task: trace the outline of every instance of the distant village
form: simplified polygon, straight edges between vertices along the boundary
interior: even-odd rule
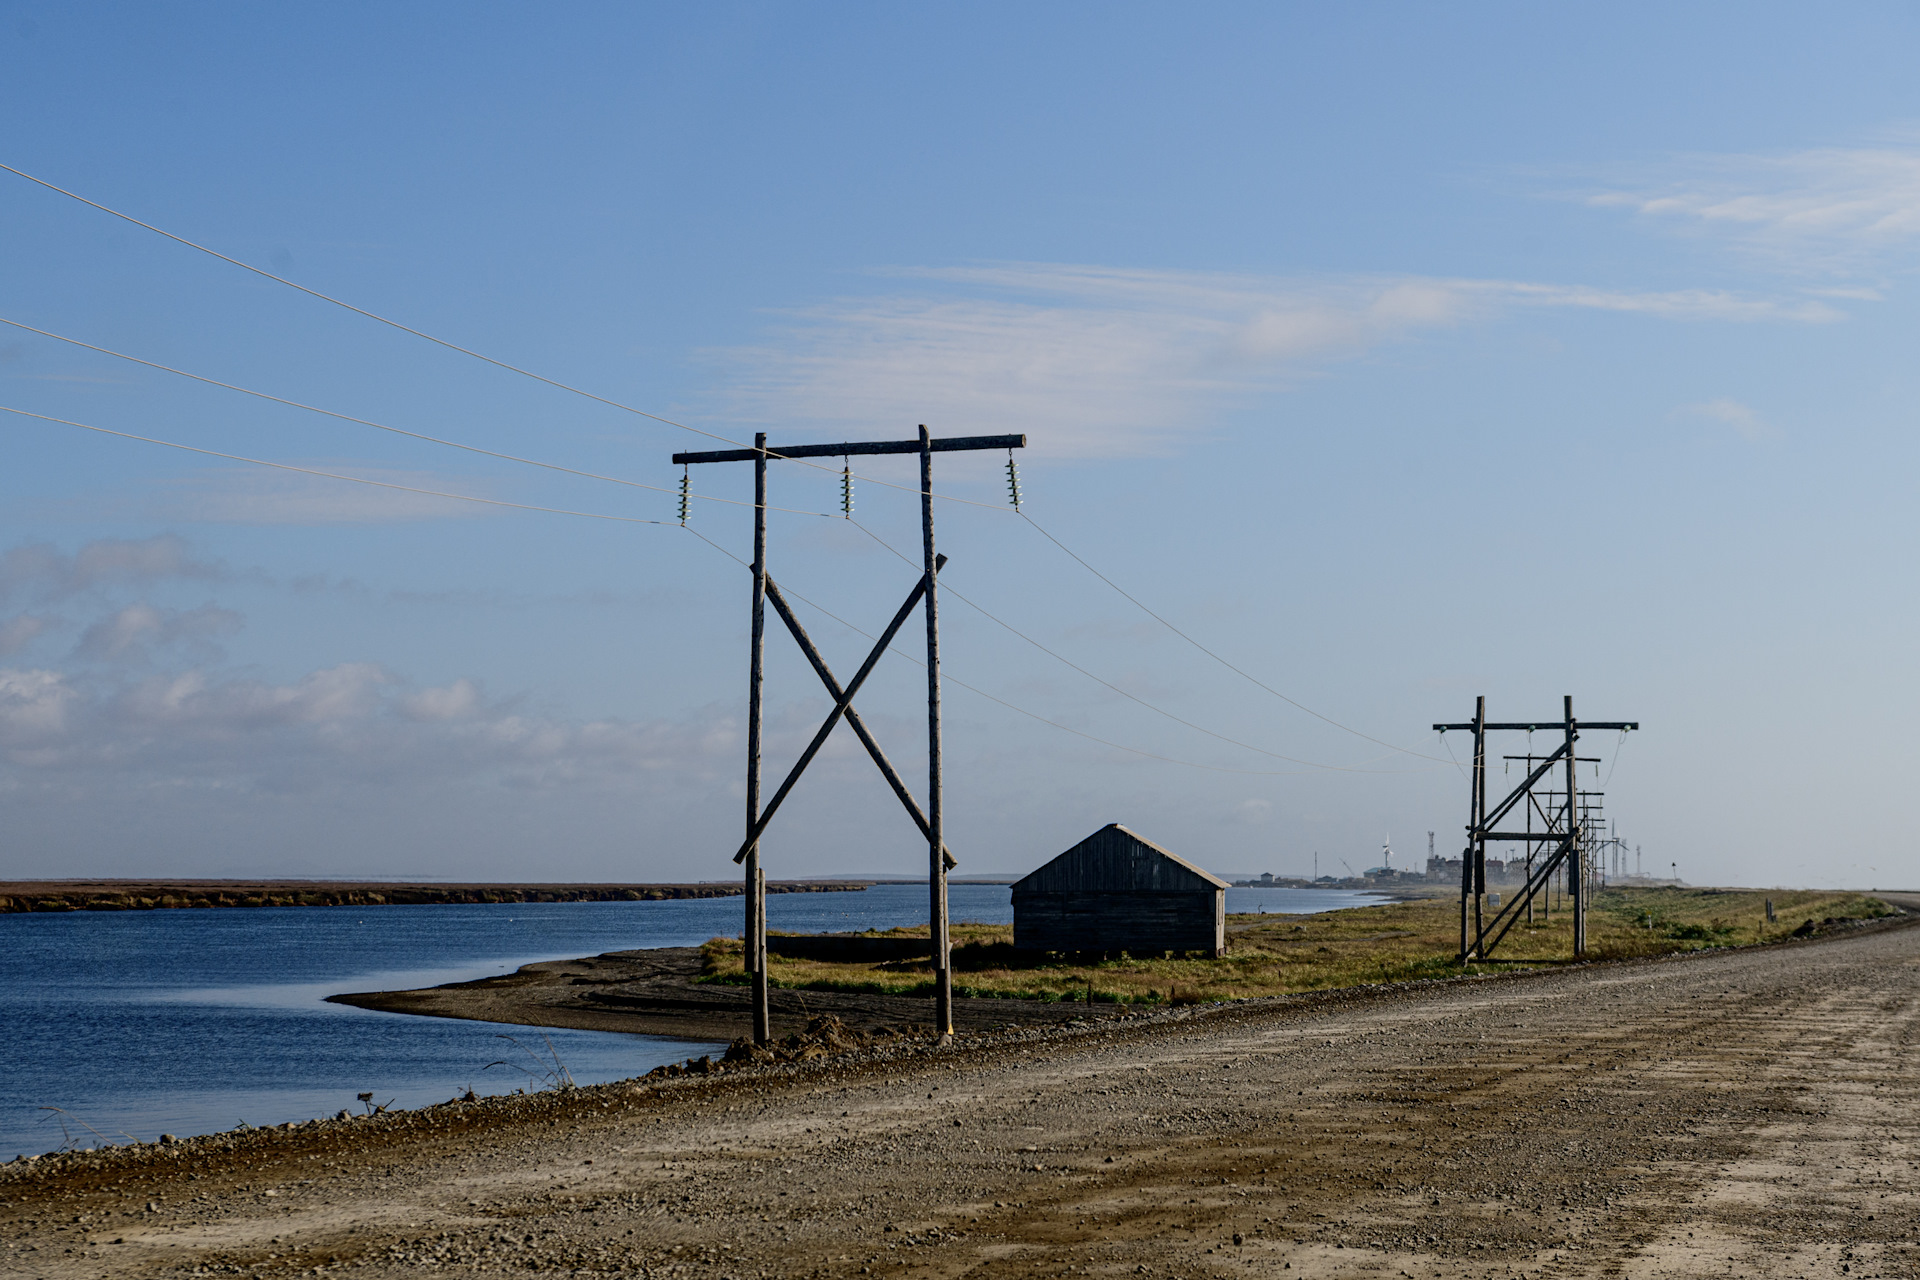
[[[1330,889],[1375,889],[1423,886],[1445,886],[1458,888],[1462,879],[1463,859],[1429,855],[1423,872],[1385,865],[1370,868],[1360,874],[1344,876],[1290,877],[1268,873],[1231,882],[1237,887],[1309,888]],[[1486,863],[1486,881],[1489,886],[1525,886],[1529,870],[1526,858],[1515,858],[1504,862],[1490,857]],[[1604,867],[1595,869],[1602,884],[1638,887],[1674,886],[1684,883],[1679,878],[1659,878],[1616,870],[1610,874]]]

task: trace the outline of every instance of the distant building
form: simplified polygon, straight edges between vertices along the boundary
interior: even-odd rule
[[[1117,824],[1108,825],[1012,885],[1016,948],[1035,950],[1158,953],[1168,951],[1201,951],[1216,957],[1225,951],[1224,900],[1227,883]]]

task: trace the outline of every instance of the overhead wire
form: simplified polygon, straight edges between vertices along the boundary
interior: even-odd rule
[[[0,323],[45,337],[142,366],[281,405],[425,442],[502,460],[637,489],[680,496],[727,505],[754,507],[754,502],[687,492],[511,454],[382,423],[268,393],[121,352],[1,316]],[[768,506],[768,510],[827,517],[830,513],[792,508]]]
[[[1197,724],[1142,698],[1085,668],[997,616],[953,587],[942,585],[941,593],[954,598],[1024,642],[1090,680],[1151,711],[1185,727],[1236,747],[1316,770],[1380,774],[1413,772],[1408,770],[1379,770],[1329,764],[1301,759],[1276,752],[1239,740]],[[851,520],[852,524],[903,562],[913,566],[913,561],[859,520]]]
[[[655,414],[494,357],[361,307],[238,259],[12,166],[0,162],[0,168],[44,188],[185,246],[306,295],[487,364],[628,413],[738,447],[748,447],[729,437]],[[1061,542],[1017,507],[1014,512],[1033,526],[1035,530],[1092,574],[1182,639],[1231,671],[1289,705],[1334,727],[1394,752],[1406,754],[1437,763],[1447,763],[1439,758],[1388,742],[1348,726],[1301,703],[1253,676],[1215,652],[1150,608]],[[932,498],[999,511],[1008,510],[1003,506],[942,494],[930,494]],[[918,486],[903,485],[860,475],[863,480],[885,487],[919,493]],[[818,470],[831,471],[829,467],[795,458],[787,458],[775,449],[767,449],[769,457],[798,462]],[[655,487],[617,480],[644,488]],[[826,513],[804,512],[817,515]]]
[[[1335,720],[1292,698],[1242,669],[1196,639],[1130,593],[1050,533],[1023,511],[1017,513],[1043,537],[1101,581],[1187,643],[1252,684],[1300,711],[1343,731],[1392,751],[1439,763],[1448,761],[1383,740]]]
[[[1025,717],[1105,747],[1149,759],[1199,770],[1246,776],[1276,777],[1289,776],[1305,776],[1318,770],[1248,770],[1207,764],[1159,754],[1099,737],[1024,708],[957,678],[943,669],[941,676],[943,683],[949,683]],[[872,634],[787,586],[782,585],[784,594],[806,605],[837,624],[869,640],[876,639]],[[688,531],[718,552],[742,567],[751,570],[752,565],[692,527],[687,525]],[[889,651],[923,670],[926,662],[891,646]]]
[[[0,169],[180,244],[307,295],[480,361],[627,412],[727,443],[737,443],[723,436],[662,417],[570,385],[457,344],[257,267],[111,207],[105,205],[12,166],[0,162]]]
[[[549,507],[405,485],[229,453],[112,429],[1,405],[0,411],[38,420],[65,425],[100,434],[243,463],[379,488],[490,506],[624,523],[669,526],[669,521]]]
[[[2,316],[0,324],[148,368],[259,399],[416,440],[510,462],[643,490],[676,495],[683,506],[690,497],[729,505],[754,506],[751,502],[692,493],[684,483],[676,490],[499,451],[406,429],[280,396],[147,359]],[[1305,767],[1339,771],[1384,773],[1404,771],[1375,770],[1310,761],[1274,752],[1211,730],[1159,707],[1097,675],[1016,628],[953,588],[948,589],[957,599],[1012,634],[1096,683],[1176,723],[1234,746]],[[200,451],[215,456],[350,480],[355,478],[205,450]],[[852,520],[864,533],[906,563],[913,563],[861,522]],[[851,519],[846,486],[852,477],[849,468],[842,467],[844,517]],[[830,517],[830,513],[768,505],[767,510]],[[128,437],[191,451],[193,447],[142,437]],[[535,508],[525,504],[504,504],[543,510],[560,510],[556,508]]]
[[[627,413],[737,447],[752,447],[730,437],[655,414],[463,346],[243,261],[2,162],[0,169],[92,208],[298,292],[508,372],[514,373]],[[1004,511],[1000,506],[949,495],[933,495],[944,501]],[[830,468],[768,449],[769,456],[825,471]],[[865,476],[857,476],[873,484],[918,493],[917,486],[899,484]]]
[[[622,523],[672,527],[676,522],[522,503],[395,483],[205,448],[1,405],[0,412],[89,431],[98,434],[256,466],[378,488],[493,507]],[[1105,739],[1023,708],[944,672],[942,677],[958,687],[1023,716],[1103,746],[1153,760],[1201,770],[1247,776],[1294,776],[1332,766],[1314,766],[1310,769],[1281,771],[1240,769],[1180,759]],[[802,594],[789,589],[788,594],[844,627],[871,640],[872,635]],[[688,524],[683,526],[697,538],[744,568],[752,566]],[[895,648],[890,651],[923,669],[925,663]]]
[[[1622,729],[1605,778],[1602,782],[1603,789],[1610,784],[1611,776],[1616,768],[1625,743],[1628,738],[1628,730]]]

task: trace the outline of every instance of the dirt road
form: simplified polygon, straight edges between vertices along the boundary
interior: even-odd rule
[[[821,1275],[946,1276],[1912,1276],[1920,1273],[1914,1154],[1920,1150],[1920,925],[1900,923],[1809,943],[1210,1012],[1071,1032],[1022,1031],[996,1045],[889,1064],[787,1068],[777,1077],[712,1077],[498,1107],[439,1108],[408,1120],[337,1123],[217,1148],[195,1144],[54,1172],[10,1165],[0,1177],[0,1274],[42,1276],[549,1274],[768,1277]]]

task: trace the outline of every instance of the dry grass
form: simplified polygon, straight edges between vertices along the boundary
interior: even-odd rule
[[[1195,1003],[1457,975],[1458,900],[1428,899],[1310,915],[1235,915],[1228,918],[1229,952],[1219,959],[1166,956],[1095,959],[1014,951],[1011,926],[957,925],[953,928],[955,994],[1019,999]],[[1668,889],[1608,889],[1597,896],[1589,916],[1589,948],[1593,959],[1617,959],[1774,941],[1786,938],[1805,921],[1850,920],[1893,914],[1883,902],[1862,894],[1672,888]],[[895,994],[927,994],[932,988],[927,958],[870,963],[831,962],[772,957],[770,977],[775,986]],[[1557,910],[1551,920],[1515,924],[1491,960],[1467,967],[1470,974],[1567,964],[1571,947],[1571,918]],[[713,939],[704,948],[706,981],[744,982],[739,939]],[[926,937],[925,927],[872,933],[873,937]],[[1779,923],[1764,923],[1764,901],[1773,898]]]

